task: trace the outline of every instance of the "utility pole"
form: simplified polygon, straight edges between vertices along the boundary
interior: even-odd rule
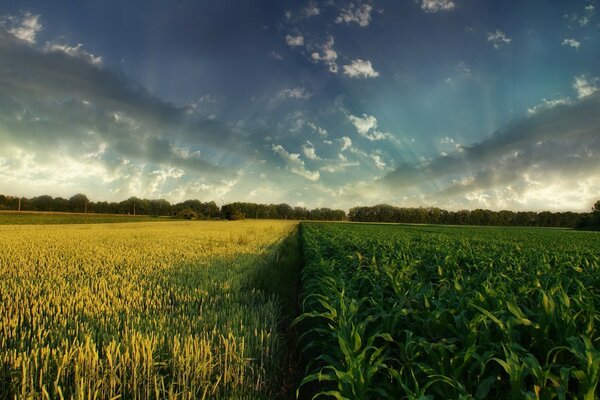
[[[135,204],[134,202],[133,207],[133,215],[135,216],[136,215]]]
[[[87,215],[88,202],[86,199],[85,206],[85,212]]]
[[[21,211],[21,197],[19,197],[18,202],[18,211]]]

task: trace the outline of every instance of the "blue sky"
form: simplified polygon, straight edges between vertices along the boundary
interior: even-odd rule
[[[68,196],[81,191],[94,200],[120,200],[133,196],[179,201],[191,198],[221,203],[239,201],[342,208],[386,202],[401,206],[436,206],[447,209],[588,210],[600,196],[600,5],[595,1],[488,1],[482,0],[328,1],[25,1],[0,3],[0,193],[30,196],[45,194]]]

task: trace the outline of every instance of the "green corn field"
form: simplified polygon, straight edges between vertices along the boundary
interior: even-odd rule
[[[421,227],[356,224],[311,224],[301,225],[305,262],[302,277],[304,287],[303,314],[294,322],[302,333],[300,343],[308,367],[298,392],[303,398],[378,399],[597,399],[600,372],[600,235],[569,231],[502,228]]]

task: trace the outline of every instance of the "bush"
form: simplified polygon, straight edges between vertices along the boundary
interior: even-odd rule
[[[195,211],[190,208],[186,208],[179,210],[176,215],[176,217],[191,220],[198,219],[198,215],[196,211]]]

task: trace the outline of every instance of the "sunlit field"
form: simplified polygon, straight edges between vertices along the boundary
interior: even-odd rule
[[[0,398],[84,399],[211,398],[272,398],[280,388],[272,386],[278,381],[285,352],[280,326],[282,315],[281,299],[269,289],[289,285],[274,269],[290,253],[288,236],[298,223],[279,221],[200,222],[182,221],[158,223],[63,225],[0,225]]]

